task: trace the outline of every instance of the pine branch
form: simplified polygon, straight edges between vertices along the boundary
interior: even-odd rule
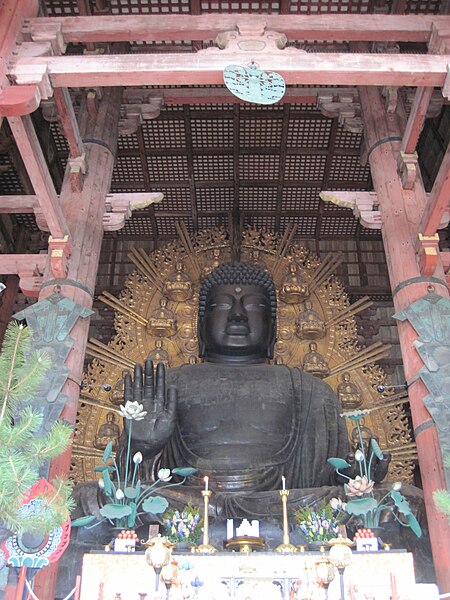
[[[5,387],[5,391],[1,409],[0,414],[0,426],[4,418],[7,413],[9,394],[9,392],[14,373],[16,359],[19,352],[19,349],[23,334],[24,334],[24,327],[20,324],[17,328],[17,332],[13,346],[12,350],[12,354]],[[7,349],[8,345],[9,339],[7,339]],[[7,332],[9,328],[8,326]]]

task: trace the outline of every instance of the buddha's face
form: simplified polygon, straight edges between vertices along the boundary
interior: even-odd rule
[[[273,341],[273,332],[271,314],[270,298],[263,288],[255,285],[232,284],[217,286],[208,294],[200,333],[203,345],[203,354],[207,360],[219,362],[255,362],[265,360],[270,354]]]

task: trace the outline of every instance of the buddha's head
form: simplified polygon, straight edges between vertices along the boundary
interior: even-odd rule
[[[270,275],[255,264],[245,263],[223,263],[212,271],[204,280],[200,291],[198,321],[199,355],[209,361],[241,363],[261,362],[268,358],[272,358],[276,334],[276,290]]]

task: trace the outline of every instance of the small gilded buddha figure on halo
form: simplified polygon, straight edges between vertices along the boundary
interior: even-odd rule
[[[301,339],[319,339],[324,337],[326,333],[326,327],[325,323],[318,313],[313,308],[310,300],[305,300],[304,305],[304,310],[299,315],[296,325],[296,335]]]
[[[304,371],[318,377],[322,378],[326,377],[330,374],[330,370],[327,362],[323,356],[317,350],[317,345],[314,341],[309,344],[309,352],[306,353],[303,360],[303,371]]]
[[[347,371],[342,374],[342,381],[338,384],[337,389],[337,394],[340,401],[344,410],[351,409],[356,409],[361,407],[363,402],[362,395],[357,385],[350,381],[350,375]]]
[[[101,425],[94,439],[94,447],[101,450],[105,449],[109,442],[112,442],[112,450],[116,451],[118,448],[120,433],[120,428],[116,421],[116,415],[112,412],[108,412],[106,416],[106,422]]]
[[[308,286],[298,271],[297,265],[292,261],[289,265],[288,271],[281,281],[280,298],[283,301],[288,304],[298,304],[309,296],[309,290]]]

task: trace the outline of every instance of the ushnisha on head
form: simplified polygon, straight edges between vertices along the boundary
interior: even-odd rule
[[[269,274],[253,263],[224,263],[217,267],[204,279],[200,292],[199,301],[198,324],[199,354],[208,361],[240,363],[261,362],[273,357],[273,349],[276,337],[276,292],[274,283]]]

